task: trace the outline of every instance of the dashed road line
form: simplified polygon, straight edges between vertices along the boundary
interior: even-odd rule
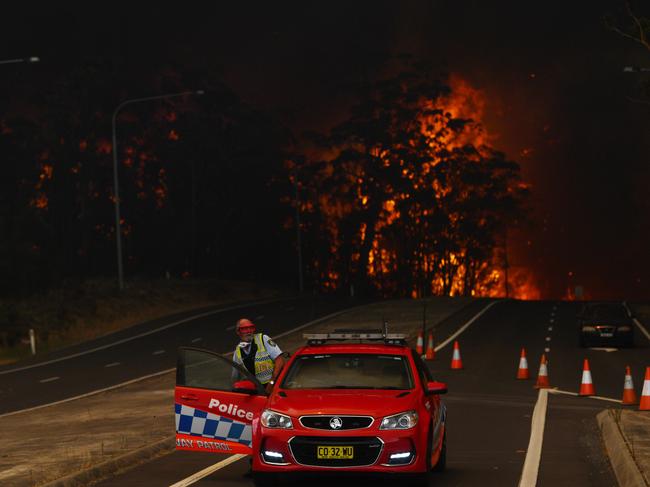
[[[56,376],[48,378],[40,380],[38,381],[41,383],[46,383],[55,381],[60,379],[60,377],[59,376]]]
[[[195,338],[191,340],[191,343],[196,343],[200,341],[202,341],[202,337],[197,337],[199,338]]]
[[[547,347],[544,349],[545,353],[548,353],[552,350],[548,347]]]
[[[552,331],[553,330],[553,326],[549,326],[548,329],[548,331]]]
[[[263,319],[264,317],[264,315],[261,315],[256,317],[253,319],[257,321]]]
[[[550,336],[546,336],[548,337],[545,337],[545,341],[549,342],[551,341],[551,337]]]
[[[121,362],[114,362],[107,364],[103,367],[108,368],[114,367],[122,364],[121,363]]]
[[[152,355],[160,355],[165,353],[165,350],[157,350],[153,352]]]
[[[0,375],[7,374],[42,366],[89,354],[97,351],[102,350],[146,336],[162,331],[193,320],[237,309],[264,304],[295,299],[295,297],[278,299],[274,298],[268,299],[231,306],[191,316],[136,335],[131,336],[105,345],[96,347],[66,356],[33,364],[0,371]]]
[[[108,391],[116,389],[152,378],[167,374],[176,370],[176,366],[168,369],[132,379],[124,382],[72,397],[32,407],[8,412],[0,414],[0,418],[11,416],[32,411],[59,404],[61,404],[96,395]],[[360,309],[369,305],[365,304],[344,309],[311,321],[280,334],[274,336],[273,339],[277,339],[316,324],[336,317],[345,313]],[[221,354],[225,357],[232,356],[233,350]]]

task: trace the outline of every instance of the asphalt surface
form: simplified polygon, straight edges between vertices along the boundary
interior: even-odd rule
[[[308,297],[246,303],[212,307],[150,321],[92,341],[56,352],[36,361],[22,362],[18,365],[0,367],[0,414],[51,403],[176,367],[176,347],[183,346],[193,346],[225,353],[236,345],[235,324],[240,317],[248,317],[256,323],[261,331],[272,336],[309,321],[360,303],[352,303],[342,299],[329,299],[321,297]]]
[[[631,365],[636,385],[642,382],[642,373],[647,364],[649,343],[638,333],[636,347],[613,352],[580,349],[577,342],[576,315],[578,305],[570,303],[504,301],[494,306],[462,333],[459,338],[464,369],[456,372],[449,369],[452,350],[451,344],[440,351],[429,365],[437,378],[448,383],[449,393],[445,398],[448,408],[448,467],[446,472],[431,476],[431,486],[513,486],[518,484],[529,441],[532,414],[538,393],[534,386],[540,355],[548,348],[550,384],[562,390],[578,393],[584,357],[589,359],[597,395],[620,399],[625,366]],[[563,485],[604,487],[617,485],[596,422],[596,414],[613,404],[602,400],[549,393],[541,460],[537,486]],[[98,484],[102,486],[170,485],[225,458],[219,455],[188,452],[174,452]],[[193,484],[197,486],[252,486],[251,479],[245,476],[249,463],[245,459],[234,463]],[[515,380],[521,347],[526,347],[531,375],[528,381]],[[476,309],[453,315],[444,325],[450,328],[461,326]],[[342,485],[359,485],[345,477],[335,483]],[[331,485],[333,481],[325,480],[314,484]],[[390,479],[383,483],[395,485]]]

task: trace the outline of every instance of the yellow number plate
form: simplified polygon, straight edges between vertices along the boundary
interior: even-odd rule
[[[317,446],[317,459],[353,459],[353,446]]]

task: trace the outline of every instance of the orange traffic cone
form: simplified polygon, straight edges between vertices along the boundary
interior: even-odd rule
[[[516,378],[519,379],[525,380],[529,379],[529,373],[525,350],[526,349],[522,348],[520,358],[518,370]]]
[[[635,404],[638,402],[634,387],[630,369],[627,365],[625,374],[623,395],[622,400],[622,405],[630,405]]]
[[[650,367],[646,367],[645,377],[644,380],[639,407],[639,410],[650,410]]]
[[[454,341],[453,355],[452,358],[451,365],[451,369],[456,370],[462,369],[463,367],[461,358],[460,353],[458,341]]]
[[[416,352],[419,357],[423,354],[424,350],[423,336],[423,332],[421,329],[418,333],[418,335],[416,345]]]
[[[587,359],[585,359],[583,365],[583,370],[581,384],[579,392],[579,396],[588,396],[595,395],[595,391],[592,380],[591,373],[589,367],[589,363]]]
[[[428,336],[426,352],[425,359],[429,360],[433,360],[435,357],[435,352],[433,340],[433,334],[431,331]]]
[[[546,354],[542,354],[538,375],[537,381],[535,387],[536,388],[548,388],[550,387],[548,375],[548,371],[547,362],[545,355]]]

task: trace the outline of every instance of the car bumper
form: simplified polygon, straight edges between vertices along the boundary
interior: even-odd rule
[[[607,333],[591,332],[582,332],[580,338],[582,346],[600,346],[598,345],[607,346],[633,346],[633,332],[615,332],[611,334]]]
[[[420,473],[426,471],[426,433],[419,429],[390,431],[376,430],[359,433],[359,430],[333,434],[323,431],[270,430],[262,428],[266,432],[254,446],[253,461],[253,471],[258,472],[297,473],[337,472],[382,473]],[[317,450],[319,446],[354,447],[354,458],[349,460],[328,460],[318,459]]]

